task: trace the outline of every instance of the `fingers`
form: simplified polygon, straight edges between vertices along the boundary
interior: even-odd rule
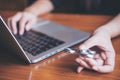
[[[85,68],[81,66],[80,66],[77,68],[77,72],[79,73]]]
[[[8,19],[8,25],[13,33],[16,34],[17,34],[17,23],[20,19],[21,17],[21,13],[17,13],[16,15]]]
[[[95,59],[88,58],[84,58],[84,60],[82,60],[78,58],[77,60],[76,58],[76,62],[77,62],[82,66],[89,69],[92,69],[92,67],[98,65],[96,66],[103,65],[104,61],[102,59],[98,59],[100,58],[93,60]]]
[[[114,65],[106,64],[104,64],[104,61],[100,59],[94,60],[95,59],[86,58],[86,60],[85,61],[78,59],[76,59],[76,63],[77,61],[80,65],[77,69],[78,74],[79,73],[84,69],[82,68],[86,68],[94,70],[101,73],[108,73],[113,71],[114,69]]]
[[[85,67],[89,68],[89,67],[84,61],[79,58],[75,58],[77,59],[75,61],[79,63],[81,65],[77,68],[77,72],[80,73],[84,68]]]
[[[98,72],[103,73],[108,73],[113,71],[114,70],[115,60],[113,59],[115,59],[113,55],[110,55],[114,53],[103,53],[102,53],[100,54],[101,58],[102,59],[98,58],[100,59],[96,59],[97,65],[93,65],[92,69]],[[107,55],[109,54],[109,56]]]
[[[80,58],[76,58],[76,60],[75,61],[81,65],[83,67],[90,69],[90,67],[84,60]]]
[[[112,72],[114,70],[115,60],[115,55],[114,50],[111,51],[107,51],[103,53],[100,54],[101,57],[104,61],[104,65],[102,66],[95,66],[95,69],[93,69],[99,72],[104,73]],[[112,48],[111,47],[111,49],[112,49]]]
[[[92,69],[98,72],[103,73],[108,73],[113,71],[114,69],[115,68],[111,65],[105,65],[103,66],[93,66],[93,68]]]
[[[105,64],[112,65],[114,66],[115,62],[115,53],[113,52],[114,53],[110,52],[106,52],[105,55],[106,55],[106,59]]]
[[[110,55],[115,53],[107,52],[106,53],[102,54],[104,53],[98,54],[100,55],[95,56],[95,59],[86,58],[85,61],[85,62],[92,67],[90,68],[98,72],[103,73],[108,73],[113,71],[114,69],[115,61],[115,57],[112,55]]]
[[[96,45],[96,43],[94,41],[94,36],[90,38],[81,45],[80,46],[79,48],[85,50],[86,50]]]
[[[19,22],[19,34],[22,35],[23,35],[24,31],[25,31],[25,27],[27,22],[28,21],[26,17],[23,16]]]
[[[92,68],[92,66],[97,65],[97,63],[94,59],[88,58],[85,59],[85,60],[87,64],[89,64]]]
[[[89,68],[98,72],[105,73],[112,72],[114,68],[115,62],[115,52],[112,45],[110,38],[102,33],[103,34],[99,33],[96,33],[98,34],[95,34],[81,45],[80,44],[80,49],[86,49],[86,50],[95,46],[98,46],[96,47],[100,48],[100,52],[99,49],[93,59],[87,58],[83,60],[84,59],[80,60],[76,60],[76,62],[77,62],[82,66],[86,68],[88,68],[87,66],[91,67]],[[97,50],[96,48],[95,50]],[[107,39],[104,39],[105,38]]]
[[[7,23],[10,30],[15,34],[12,29],[11,25],[10,24],[10,19],[9,17]]]
[[[20,12],[18,13],[14,16],[8,19],[8,25],[13,33],[15,34],[20,33],[18,34],[22,35],[26,29],[26,31],[30,30],[31,27],[34,23],[35,25],[36,20],[37,22],[37,17],[30,13],[24,12]],[[17,24],[18,24],[18,25],[17,26]]]
[[[35,24],[36,20],[29,20],[26,25],[26,28],[25,26],[26,31],[29,31],[30,30],[32,25]]]
[[[31,27],[30,26],[34,24],[32,23],[34,22],[31,21],[27,22],[25,29],[27,31],[29,31]]]

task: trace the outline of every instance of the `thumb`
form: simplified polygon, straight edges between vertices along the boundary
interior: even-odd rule
[[[82,49],[86,50],[92,47],[97,45],[95,41],[94,43],[94,39],[91,38],[89,39],[82,44],[81,44],[79,48]]]

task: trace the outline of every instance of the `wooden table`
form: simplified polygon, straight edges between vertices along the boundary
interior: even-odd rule
[[[59,53],[51,57],[37,63],[28,65],[24,63],[25,62],[21,60],[17,57],[13,55],[12,54],[12,53],[6,50],[0,49],[0,80],[120,80],[120,37],[118,37],[113,40],[112,40],[116,53],[116,61],[115,68],[114,72],[107,74],[103,74],[93,71],[84,69],[80,74],[76,73],[76,69],[78,65],[74,60],[76,57],[76,55],[71,55],[67,54],[64,52]],[[91,32],[101,25],[104,24],[114,17],[110,16],[98,15],[87,15],[69,14],[47,14],[43,16],[43,18],[55,21],[55,22],[69,26],[70,26],[79,30],[83,30],[86,31]],[[3,16],[5,20],[8,20],[6,19],[17,12],[9,11],[0,11],[0,15],[2,15]],[[0,46],[1,48],[2,46],[2,45]]]

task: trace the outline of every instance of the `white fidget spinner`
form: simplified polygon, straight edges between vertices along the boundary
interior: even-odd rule
[[[82,56],[88,57],[89,58],[93,58],[96,53],[97,52],[89,49],[87,50],[80,50],[68,48],[66,48],[65,51],[71,54],[78,54]]]

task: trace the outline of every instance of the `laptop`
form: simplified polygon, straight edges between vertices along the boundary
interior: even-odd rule
[[[34,25],[30,31],[26,32],[21,36],[20,35],[16,35],[12,34],[12,33],[0,15],[0,46],[1,44],[3,48],[4,47],[8,49],[14,53],[18,55],[22,58],[29,63],[35,63],[42,60],[47,58],[65,49],[83,41],[89,38],[90,34],[90,33],[83,31],[74,29],[67,26],[62,25],[49,20],[47,20],[39,19],[35,25]]]

